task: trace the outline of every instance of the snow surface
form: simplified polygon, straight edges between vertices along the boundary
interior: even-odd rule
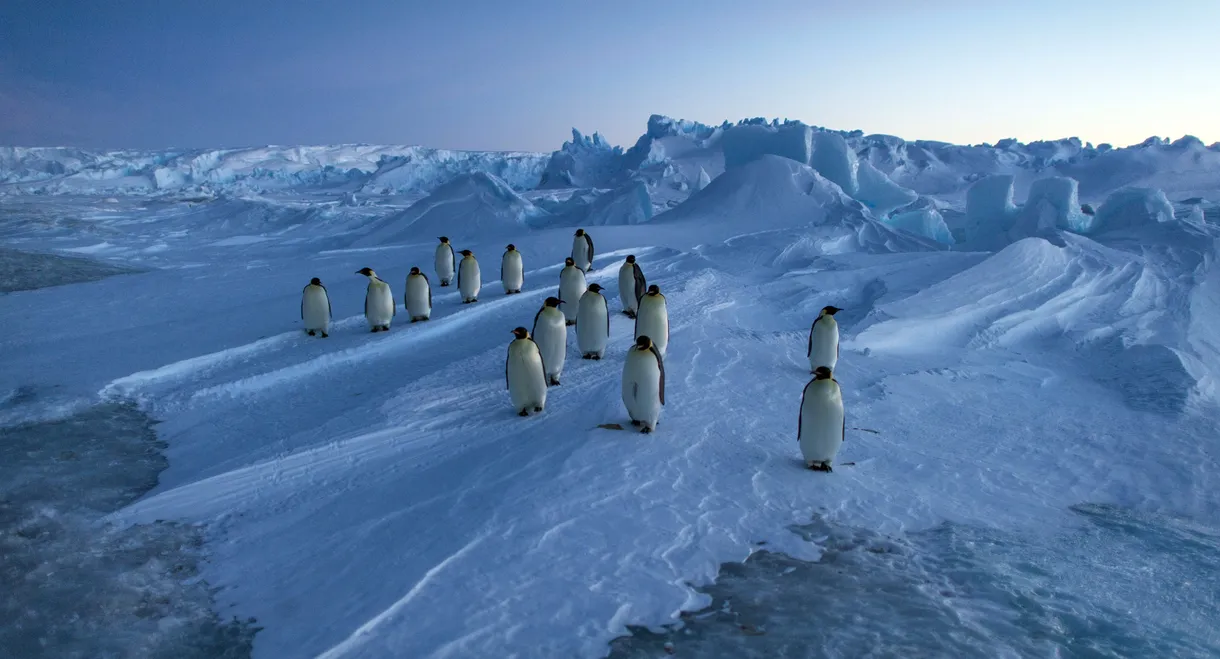
[[[165,465],[151,491],[105,515],[136,548],[187,556],[140,534],[161,519],[204,534],[197,579],[213,588],[218,620],[255,618],[254,657],[654,656],[661,638],[687,656],[781,655],[794,645],[828,655],[1015,656],[1162,651],[1198,656],[1220,652],[1214,570],[1220,561],[1220,490],[1216,490],[1220,289],[1213,191],[1156,222],[1118,221],[1095,233],[1072,216],[1077,187],[1047,170],[1106,162],[1160,163],[1209,147],[1173,143],[1100,151],[1070,141],[962,147],[811,129],[857,175],[857,196],[877,183],[870,167],[919,197],[886,213],[854,196],[816,167],[758,147],[754,158],[725,169],[723,142],[761,122],[714,127],[654,117],[638,144],[624,151],[582,136],[567,150],[572,181],[527,190],[478,165],[408,194],[337,188],[324,176],[305,188],[258,193],[238,178],[201,194],[24,195],[0,197],[0,237],[6,249],[123,266],[124,273],[67,284],[48,262],[48,286],[1,295],[0,452],[23,452],[11,429],[89,415],[118,418],[115,405],[134,405],[154,419]],[[622,259],[632,253],[670,302],[666,411],[653,436],[597,427],[626,421],[618,385],[632,321],[615,314],[606,360],[570,360],[542,415],[519,419],[508,404],[502,366],[512,327],[529,324],[545,297],[554,295],[574,224],[586,221],[598,251],[587,280],[614,289]],[[489,292],[506,239],[524,253],[524,292],[462,305],[454,288],[434,288],[433,319],[371,335],[361,315],[367,265],[400,289],[411,265],[429,272],[437,235],[450,235],[480,256]],[[803,470],[795,436],[809,322],[828,303],[839,307],[848,437],[832,475]],[[994,248],[951,249],[936,241],[972,182],[996,173],[1035,183],[1021,212],[1028,234],[985,223],[1008,212],[1007,184],[983,193],[979,230],[998,239]],[[316,275],[330,291],[335,317],[328,339],[305,336],[299,321],[300,288]],[[8,151],[41,190],[84,169],[87,157]],[[89,526],[79,526],[72,543],[47,543],[19,555],[58,563],[79,557]],[[80,573],[100,597],[132,588],[107,567]],[[168,593],[178,582],[169,566],[141,563],[140,576]],[[139,643],[112,624],[96,627],[98,648]],[[146,457],[116,459],[142,477],[163,465]],[[116,595],[116,620],[139,619],[136,603]],[[187,616],[154,608],[152,615],[206,621],[201,599]],[[70,601],[16,592],[35,608]],[[1192,189],[1220,169],[1182,172]],[[742,634],[737,615],[767,632]],[[1176,180],[1156,169],[1140,180]]]

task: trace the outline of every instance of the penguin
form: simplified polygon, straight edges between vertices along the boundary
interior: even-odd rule
[[[576,331],[578,348],[584,359],[600,360],[604,355],[609,336],[609,327],[608,300],[601,294],[602,288],[598,283],[592,283],[581,297],[578,304]]]
[[[563,301],[561,309],[564,313],[567,325],[575,325],[577,316],[579,299],[587,289],[587,285],[584,271],[577,266],[573,258],[569,257],[565,259],[565,265],[560,274],[560,285],[558,297]]]
[[[566,358],[567,327],[563,312],[559,308],[561,301],[558,297],[548,297],[535,317],[531,336],[540,350],[545,367],[549,386],[558,386]]]
[[[625,360],[622,381],[622,399],[630,417],[633,426],[643,426],[642,433],[651,433],[656,427],[662,408],[665,404],[665,373],[663,357],[651,339],[645,335],[641,335],[629,350]]]
[[[804,387],[798,420],[798,442],[807,467],[815,471],[832,472],[831,464],[845,438],[845,418],[840,386],[833,377],[831,369],[825,366],[819,366],[815,369],[814,378]]]
[[[623,305],[623,313],[630,318],[635,318],[640,298],[646,293],[646,280],[634,255],[628,255],[625,262],[620,268],[618,279],[619,292]]]
[[[836,367],[839,354],[839,331],[837,323],[833,316],[842,309],[831,306],[825,306],[821,311],[811,326],[808,339],[807,355],[812,373],[820,366],[825,366],[833,371]]]
[[[523,285],[523,264],[521,252],[517,251],[514,244],[508,244],[502,259],[501,272],[501,279],[506,295],[520,293]]]
[[[505,367],[506,383],[514,409],[518,410],[519,416],[528,416],[530,409],[536,412],[542,412],[545,405],[547,390],[544,364],[538,347],[524,327],[517,327],[512,332],[516,338],[509,344]]]
[[[457,284],[463,303],[470,303],[477,302],[478,294],[481,288],[481,274],[478,262],[470,250],[462,250],[460,253],[463,257],[458,266],[457,279]]]
[[[389,284],[377,276],[371,268],[365,267],[355,273],[368,277],[369,281],[366,293],[364,312],[371,332],[388,331],[392,320],[396,315],[396,304]]]
[[[456,261],[453,248],[447,237],[443,236],[439,238],[440,243],[437,247],[435,253],[435,266],[441,287],[448,287],[454,275]]]
[[[669,336],[669,326],[666,297],[660,293],[659,286],[654,284],[649,286],[645,295],[640,298],[636,319],[634,335],[637,339],[641,336],[648,336],[663,358],[666,354]]]
[[[314,336],[320,332],[322,338],[327,338],[330,321],[332,316],[331,305],[327,291],[319,278],[315,277],[304,288],[302,292],[301,315],[305,329],[309,336]]]
[[[412,267],[406,279],[405,288],[404,305],[411,322],[424,321],[429,320],[432,307],[432,296],[430,286],[430,281],[424,273],[417,267]]]
[[[587,274],[594,259],[594,246],[590,236],[582,229],[578,229],[575,234],[572,253],[572,257],[577,267]]]

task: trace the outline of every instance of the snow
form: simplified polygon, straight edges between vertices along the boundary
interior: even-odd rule
[[[0,204],[5,294],[0,296],[0,415],[1,561],[24,580],[0,599],[29,618],[16,648],[45,640],[58,655],[159,651],[164,657],[240,653],[250,634],[221,621],[254,619],[253,657],[655,656],[665,642],[680,656],[778,655],[801,643],[827,656],[1052,656],[1077,652],[1217,654],[1220,493],[1216,491],[1220,291],[1213,192],[1199,191],[1215,170],[1192,141],[1100,150],[1069,140],[967,147],[751,121],[720,127],[653,117],[643,138],[626,151],[582,135],[546,161],[573,181],[520,187],[483,159],[389,167],[378,149],[260,151],[261,173],[234,174],[251,152],[99,156],[74,149],[0,152],[8,186]],[[666,410],[654,435],[597,427],[626,421],[619,393],[622,357],[632,340],[632,321],[616,313],[605,360],[570,360],[542,415],[517,418],[504,391],[503,362],[512,327],[527,325],[555,287],[576,225],[588,229],[598,248],[588,279],[615,291],[619,266],[630,253],[669,300]],[[435,287],[433,319],[372,335],[361,316],[366,281],[354,271],[372,266],[398,293],[412,264],[428,271],[439,234],[480,256],[486,292],[496,291],[497,261],[508,241],[524,253],[524,292],[462,305],[456,289]],[[831,475],[802,469],[795,434],[809,323],[826,304],[842,307],[839,379],[846,403],[848,436]],[[1089,217],[1079,212],[1081,188],[1062,168],[1094,172],[1088,189],[1114,193],[1102,162],[1179,166],[1151,170]],[[328,287],[335,315],[329,339],[305,336],[299,321],[300,289],[314,276]],[[218,172],[206,192],[156,190],[139,158],[174,171]],[[807,163],[769,150],[775,135],[803,135],[815,145]],[[997,245],[946,245],[962,207],[976,237],[997,237]],[[386,195],[368,180],[406,167],[400,190]],[[122,194],[73,194],[94,185],[145,178]],[[1198,197],[1171,222],[1162,200]],[[1020,210],[1011,201],[1023,185],[1031,190]],[[94,447],[90,460],[55,460]],[[51,528],[31,541],[17,531]]]

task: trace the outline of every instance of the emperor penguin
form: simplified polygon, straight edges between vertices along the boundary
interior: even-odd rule
[[[561,309],[564,313],[567,325],[575,325],[577,316],[579,299],[587,289],[587,285],[584,271],[577,266],[573,258],[569,257],[565,259],[565,267],[561,270],[560,279],[559,298],[563,300]]]
[[[435,253],[435,266],[438,277],[440,281],[440,286],[445,287],[449,286],[455,272],[455,265],[456,261],[453,248],[447,237],[443,236],[439,238],[440,243],[437,247]]]
[[[559,380],[566,358],[567,329],[564,314],[559,308],[561,301],[558,297],[548,297],[535,317],[531,335],[541,353],[549,386],[556,386],[560,384]]]
[[[356,272],[367,277],[369,281],[366,292],[364,311],[371,332],[388,331],[393,317],[396,316],[396,304],[389,284],[377,276],[373,269],[366,267]]]
[[[429,320],[432,307],[432,296],[430,288],[430,282],[426,275],[417,267],[412,267],[406,279],[404,305],[411,322],[424,321]]]
[[[578,268],[587,273],[590,268],[594,258],[594,246],[590,236],[582,229],[578,229],[575,233],[572,254],[572,258]]]
[[[649,336],[652,344],[663,358],[666,354],[669,335],[669,326],[666,297],[660,292],[659,287],[654,284],[649,286],[646,293],[640,299],[636,318],[634,335],[637,339],[642,336]]]
[[[501,281],[507,295],[520,293],[523,285],[523,263],[521,251],[517,251],[514,244],[508,244],[502,259],[501,272]]]
[[[481,288],[481,274],[479,265],[471,250],[463,250],[459,252],[463,257],[459,263],[457,275],[457,284],[463,303],[470,303],[477,302],[478,294]]]
[[[831,306],[825,306],[821,311],[811,326],[808,339],[807,355],[810,364],[811,372],[816,372],[817,367],[825,366],[832,370],[836,367],[839,354],[839,331],[837,323],[833,316],[842,309]]]
[[[630,417],[633,426],[643,426],[642,433],[651,433],[656,427],[662,407],[665,403],[665,374],[663,357],[649,337],[642,334],[628,351],[624,365],[622,381],[622,399]]]
[[[315,277],[304,288],[302,292],[301,315],[305,329],[310,337],[320,332],[322,338],[327,338],[329,326],[332,317],[331,306],[327,291],[319,278]]]
[[[804,387],[798,420],[798,440],[801,451],[808,468],[817,471],[832,472],[831,463],[843,443],[845,434],[845,417],[840,387],[833,377],[831,369],[825,366],[819,366],[815,369],[814,378]]]
[[[576,331],[578,348],[584,359],[600,360],[604,355],[609,336],[610,325],[607,299],[601,294],[602,288],[598,283],[592,283],[581,297],[578,304]]]
[[[544,375],[545,369],[539,349],[524,326],[513,329],[514,339],[509,345],[506,363],[506,383],[514,409],[518,410],[519,416],[528,416],[530,409],[536,412],[542,412],[545,405],[548,385]]]
[[[620,268],[618,279],[619,291],[623,306],[623,313],[630,318],[635,318],[640,298],[646,293],[646,280],[634,255],[628,255],[624,263]]]

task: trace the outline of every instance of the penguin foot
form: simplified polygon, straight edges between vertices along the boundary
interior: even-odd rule
[[[812,471],[827,472],[833,472],[828,462],[816,462],[811,464],[807,467]]]
[[[328,338],[328,333],[324,332],[322,332],[321,335],[322,338]]]
[[[310,336],[315,336],[316,334],[314,330],[308,330],[307,333]]]
[[[549,381],[549,385],[552,386],[559,386],[560,382],[558,378],[556,377],[552,377]]]
[[[590,357],[591,359],[596,361],[601,359],[601,356],[597,354],[592,354]]]
[[[631,422],[631,425],[636,426],[638,426],[637,427],[641,425],[641,422],[633,419]]]
[[[441,287],[445,287],[449,286],[449,282],[447,281],[442,280],[440,284]]]
[[[572,326],[576,325],[576,322],[574,321],[565,321],[565,325],[568,326]]]
[[[534,409],[535,412],[542,412],[543,410],[544,409],[540,406],[536,406]]]
[[[524,417],[528,416],[528,410],[523,409],[521,412],[519,412],[518,416]]]
[[[641,431],[642,434],[651,434],[652,430],[653,429],[645,425]]]

